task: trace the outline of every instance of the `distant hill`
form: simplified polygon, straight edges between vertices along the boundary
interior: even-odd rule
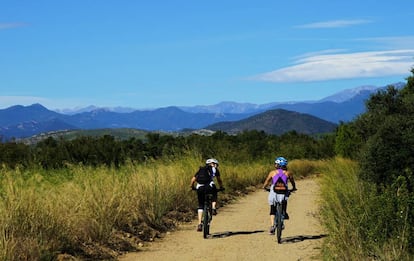
[[[125,128],[120,128],[118,129],[104,129],[82,130],[83,129],[70,130],[66,129],[66,130],[53,131],[43,132],[42,133],[20,139],[19,140],[26,144],[35,144],[40,141],[41,141],[50,137],[57,139],[72,140],[81,137],[89,136],[90,137],[101,137],[105,135],[109,135],[113,137],[118,140],[126,140],[132,138],[136,138],[141,140],[145,140],[146,136],[150,131],[145,131],[141,130]]]
[[[263,113],[258,114],[239,121],[229,122],[221,122],[205,127],[208,129],[216,131],[220,130],[229,133],[239,133],[246,130],[258,130],[270,134],[279,135],[293,130],[299,133],[311,135],[314,134],[328,133],[334,131],[337,126],[336,124],[318,118],[311,115],[280,109],[273,110],[269,110]]]
[[[17,124],[6,127],[0,127],[0,143],[3,137],[6,141],[11,138],[18,138],[29,137],[36,134],[45,133],[55,130],[72,130],[77,129],[75,126],[68,124],[57,118],[53,118],[48,120],[39,122],[33,121],[27,121]]]
[[[371,94],[370,92],[361,92],[360,94],[350,99],[340,103],[333,102],[329,101],[314,103],[305,103],[287,104],[283,104],[272,107],[272,109],[282,109],[304,113],[310,114],[321,119],[332,122],[337,123],[341,121],[346,122],[350,121],[365,111],[365,102]]]
[[[57,119],[63,119],[69,118],[65,115],[63,115],[47,109],[43,106],[39,104],[32,104],[34,105],[26,106],[17,105],[1,110],[0,111],[0,127],[4,127],[9,126],[21,124],[25,122],[43,122],[52,120]]]

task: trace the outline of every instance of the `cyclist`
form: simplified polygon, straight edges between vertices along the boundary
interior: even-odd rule
[[[215,158],[206,159],[205,166],[200,167],[196,174],[192,177],[190,185],[192,189],[197,189],[198,205],[198,222],[197,231],[202,231],[202,217],[205,197],[205,193],[210,193],[213,195],[212,199],[212,203],[213,215],[217,214],[216,206],[217,202],[217,190],[216,185],[214,182],[214,178],[216,178],[220,188],[222,189],[223,185],[218,168],[219,163]]]
[[[268,200],[270,207],[270,216],[271,226],[269,232],[271,234],[273,234],[275,229],[273,225],[276,209],[273,203],[276,199],[276,191],[279,193],[285,193],[285,199],[282,203],[282,206],[284,215],[284,219],[289,219],[289,216],[287,212],[287,201],[289,196],[288,183],[289,181],[292,185],[292,189],[293,191],[297,190],[293,175],[287,168],[288,162],[284,157],[277,157],[274,162],[275,170],[270,171],[263,185],[263,188],[266,189],[268,185],[271,185]]]

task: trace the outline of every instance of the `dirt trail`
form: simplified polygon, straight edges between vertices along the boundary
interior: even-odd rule
[[[277,244],[276,237],[268,234],[269,222],[269,207],[267,203],[267,192],[259,190],[239,199],[235,202],[219,209],[219,214],[214,216],[211,229],[212,237],[208,239],[203,239],[202,234],[196,231],[196,223],[182,225],[178,231],[167,234],[165,238],[152,243],[148,246],[142,248],[142,252],[130,253],[119,258],[122,261],[155,260],[239,260],[319,260],[320,249],[324,233],[319,221],[317,202],[319,194],[319,187],[316,178],[307,178],[297,181],[298,191],[293,194],[289,200],[288,211],[290,219],[285,222],[286,227],[282,235],[282,244]]]

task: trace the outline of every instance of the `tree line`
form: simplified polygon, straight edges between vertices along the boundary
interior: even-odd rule
[[[45,169],[63,168],[69,164],[80,164],[94,166],[102,165],[118,167],[128,161],[139,163],[144,163],[149,160],[154,160],[164,158],[178,158],[182,155],[189,152],[199,154],[202,158],[215,157],[233,162],[259,160],[266,158],[272,160],[276,153],[291,159],[297,158],[318,159],[334,156],[334,135],[325,135],[314,137],[292,131],[279,136],[266,134],[266,132],[253,130],[243,132],[237,135],[232,135],[219,131],[209,136],[195,134],[178,136],[156,133],[147,133],[145,138],[118,139],[111,135],[95,136],[83,136],[68,140],[61,137],[57,138],[49,137],[33,145],[29,145],[19,142],[13,141],[0,144],[0,163],[4,166],[12,168],[39,166]]]

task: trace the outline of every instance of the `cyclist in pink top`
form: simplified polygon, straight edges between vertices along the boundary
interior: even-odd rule
[[[292,173],[287,170],[287,166],[288,162],[284,157],[277,157],[275,160],[275,170],[272,170],[268,175],[262,187],[265,189],[271,184],[268,200],[270,207],[270,217],[271,227],[269,233],[274,234],[274,229],[273,225],[274,221],[274,218],[276,211],[274,204],[273,204],[276,198],[276,193],[285,193],[285,199],[282,203],[283,211],[285,214],[283,219],[290,219],[286,211],[287,209],[287,202],[289,195],[288,182],[292,183],[292,191],[297,190],[293,175]]]

